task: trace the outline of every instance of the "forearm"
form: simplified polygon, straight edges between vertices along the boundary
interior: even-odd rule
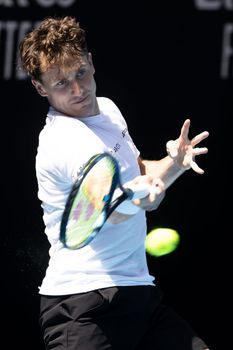
[[[139,164],[142,176],[143,175],[150,175],[154,177],[160,178],[164,183],[166,189],[179,177],[184,173],[186,169],[184,168],[180,168],[169,155],[159,160],[147,160],[140,158],[139,159]]]

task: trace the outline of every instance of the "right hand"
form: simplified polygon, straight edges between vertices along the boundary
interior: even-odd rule
[[[164,198],[165,196],[165,186],[162,180],[158,178],[155,178],[149,175],[142,175],[144,176],[139,176],[137,177],[133,180],[127,183],[128,184],[132,183],[132,186],[138,184],[144,184],[142,183],[148,184],[150,189],[150,193],[145,197],[140,199],[134,199],[133,202],[135,205],[140,206],[143,210],[150,211],[156,210]]]
[[[162,180],[148,175],[142,175],[144,176],[139,176],[137,177],[133,180],[126,183],[125,186],[130,188],[130,186],[134,187],[134,185],[141,184],[148,184],[150,189],[150,193],[145,197],[140,199],[134,199],[133,202],[135,205],[146,211],[151,211],[156,210],[162,201],[165,195],[165,188],[164,184]],[[111,215],[108,220],[109,220],[109,222],[113,224],[117,224],[126,220],[127,220],[135,214],[130,215],[117,212],[117,208]]]

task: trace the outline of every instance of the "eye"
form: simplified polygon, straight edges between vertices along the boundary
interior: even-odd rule
[[[66,85],[67,83],[67,81],[65,80],[60,80],[62,81],[58,81],[56,84],[56,86],[61,87]]]
[[[83,68],[79,70],[76,74],[76,78],[81,78],[85,75],[86,71],[87,70]]]

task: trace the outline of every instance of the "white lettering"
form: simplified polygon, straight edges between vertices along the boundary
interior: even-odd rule
[[[19,44],[27,32],[32,29],[32,23],[28,21],[25,21],[21,22],[19,27],[18,34],[17,44],[17,48],[19,47]],[[19,69],[16,69],[16,78],[19,79],[26,79],[26,73],[23,71]],[[19,60],[19,52],[17,49],[17,55],[16,61],[18,64]]]
[[[3,40],[0,40],[0,43],[2,47],[0,51],[2,55],[1,59],[3,64],[3,79],[6,80],[12,79],[15,76],[16,79],[25,79],[26,77],[25,73],[18,69],[18,64],[19,52],[18,50],[19,44],[22,39],[27,32],[33,28],[31,27],[38,25],[40,22],[33,23],[29,21],[24,21],[20,22],[14,21],[0,21],[0,35],[1,33],[0,39],[3,38]]]
[[[217,10],[221,8],[221,0],[195,0],[195,5],[197,9],[202,10]]]
[[[55,5],[56,1],[57,0],[37,0],[37,2],[40,6],[45,7],[50,7]]]
[[[28,0],[17,0],[17,4],[21,7],[28,7],[30,4]]]
[[[226,23],[224,27],[223,34],[222,49],[221,68],[220,75],[222,79],[227,79],[232,73],[232,78],[233,76],[233,39],[233,23]],[[230,73],[230,66],[232,66],[232,70]]]
[[[62,7],[62,8],[66,8],[73,5],[75,2],[75,0],[35,0],[36,3],[42,7],[46,8],[51,7],[56,5]],[[9,7],[16,7],[14,6],[22,7],[26,7],[33,6],[33,5],[32,3],[31,5],[29,0],[0,0],[0,6]]]
[[[58,5],[61,7],[67,7],[72,6],[75,2],[75,0],[58,0]]]
[[[13,7],[15,5],[13,1],[14,0],[0,0],[0,5],[4,5],[6,7]],[[28,1],[29,0],[17,0],[16,3],[19,7],[28,7],[30,5]]]
[[[60,6],[61,7],[68,7],[72,5],[75,1],[76,0],[37,0],[37,3],[43,7],[50,7],[56,5]]]
[[[228,10],[233,10],[233,0],[226,0],[224,1],[225,5],[225,8]]]
[[[14,4],[12,0],[0,0],[0,5],[2,5],[6,7],[10,7],[14,6]]]
[[[3,71],[4,79],[7,80],[11,78],[12,74],[12,66],[14,50],[14,37],[15,31],[17,27],[17,23],[14,21],[10,21],[6,22],[0,22],[0,30],[5,30],[6,34],[5,47],[5,54],[3,58],[4,59],[3,66]]]
[[[194,0],[195,6],[198,10],[210,10],[214,11],[223,8],[227,10],[233,10],[233,0]]]

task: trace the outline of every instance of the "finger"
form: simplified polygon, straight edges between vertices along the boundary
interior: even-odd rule
[[[187,139],[188,138],[189,130],[191,122],[190,119],[186,119],[183,124],[182,129],[181,127],[181,132],[180,137],[185,138],[183,139]]]
[[[172,140],[168,141],[166,145],[166,149],[168,154],[171,158],[175,158],[178,154],[178,150],[176,146],[176,141]]]
[[[191,161],[190,166],[195,172],[199,174],[203,174],[204,172],[204,170],[199,167],[195,161]]]
[[[197,147],[193,148],[192,154],[194,155],[194,156],[208,153],[208,148],[206,147]]]
[[[158,196],[162,194],[162,191],[163,193],[165,189],[165,185],[164,183],[160,178],[156,178],[155,180],[154,178],[152,185],[151,184],[150,189],[149,199],[153,202],[156,198]]]
[[[161,192],[160,194],[156,195],[155,199],[149,204],[146,206],[146,210],[149,211],[151,211],[157,209],[160,204],[164,198],[165,196],[165,191]]]
[[[194,146],[199,143],[203,140],[207,138],[209,136],[209,132],[207,131],[205,131],[195,136],[191,141],[191,145]]]

